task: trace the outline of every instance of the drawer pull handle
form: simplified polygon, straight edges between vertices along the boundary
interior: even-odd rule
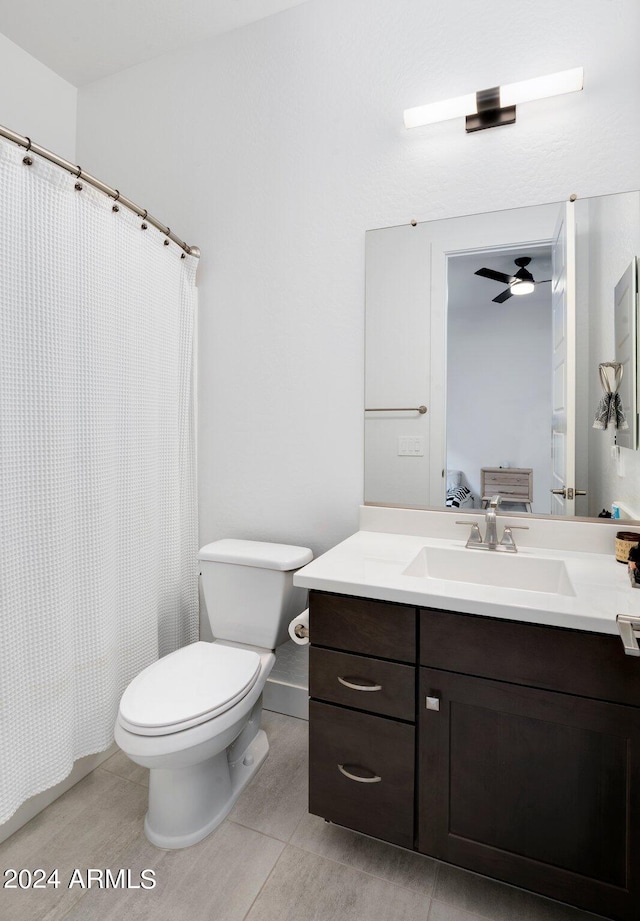
[[[365,691],[369,692],[382,690],[382,686],[372,682],[368,684],[354,683],[354,679],[351,680],[338,676],[337,680],[344,686],[350,689],[358,691]],[[357,679],[359,681],[366,680],[368,679]]]
[[[370,772],[371,776],[361,776],[351,773],[347,768],[348,766],[352,770],[368,771],[368,769],[350,765],[346,766],[341,764],[337,764],[339,771],[348,779],[361,783],[376,783],[382,781],[381,777]]]

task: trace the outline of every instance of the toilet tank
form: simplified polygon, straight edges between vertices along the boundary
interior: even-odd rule
[[[293,573],[314,558],[310,549],[295,546],[247,540],[223,539],[204,546],[198,553],[204,600],[211,628],[214,638],[273,649],[288,638],[288,623],[305,608],[307,591],[293,585]]]

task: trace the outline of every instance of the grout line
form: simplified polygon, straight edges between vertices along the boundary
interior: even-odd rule
[[[101,765],[94,770],[99,771],[103,771],[110,774],[110,776],[118,777],[120,779],[128,782],[148,790],[148,785],[139,782],[131,779],[120,774]]]
[[[464,916],[468,916],[471,921],[495,921],[495,916],[491,917],[480,914],[475,911],[469,911],[465,908],[454,905],[441,899],[433,899],[432,897],[429,915],[426,921],[430,921],[433,907],[436,902],[449,908],[453,907],[461,916],[464,920]]]
[[[264,880],[246,913],[243,917],[242,921],[247,921],[248,917],[256,903],[260,897],[266,885],[274,872],[288,845],[285,843],[276,861]],[[279,839],[273,839],[282,843]]]
[[[326,860],[337,865],[361,874],[373,879],[383,882],[388,885],[403,889],[411,892],[421,894],[433,901],[433,891],[428,894],[416,887],[412,887],[385,877],[379,876],[374,873],[337,859],[308,849],[301,845],[288,843],[287,846],[318,858]],[[426,855],[417,854],[417,856],[423,857],[428,860],[433,860]],[[397,847],[386,842],[381,842],[391,847]],[[399,848],[401,851],[406,849]],[[408,851],[408,853],[417,853]],[[378,839],[370,839],[377,841]]]
[[[238,819],[232,819],[228,817],[225,821],[228,821],[238,826],[262,835],[283,844],[287,845],[288,840],[284,838],[280,838],[275,835],[239,821]]]
[[[78,898],[70,905],[68,910],[62,915],[58,916],[58,921],[64,921],[64,918],[66,918],[76,909],[79,904],[81,900],[86,894],[90,890],[85,890],[80,892]]]
[[[442,863],[439,861],[437,861],[431,858],[435,864],[435,871],[434,875],[433,886],[431,896],[432,902],[435,898],[435,894],[437,889]]]
[[[307,809],[307,811],[303,813],[298,821],[295,826],[292,832],[287,841],[287,843],[290,843],[292,839],[295,835],[298,829],[306,817],[310,814]]]

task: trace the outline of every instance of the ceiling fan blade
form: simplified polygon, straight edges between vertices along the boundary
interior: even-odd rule
[[[543,280],[535,281],[535,284],[538,284],[547,283],[552,281],[552,279],[545,279]]]
[[[503,303],[512,296],[512,292],[510,287],[496,297],[491,300],[496,303]]]
[[[503,284],[509,284],[513,281],[514,277],[486,267],[478,270],[473,274],[497,281]]]

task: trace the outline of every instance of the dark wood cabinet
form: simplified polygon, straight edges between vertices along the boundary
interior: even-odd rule
[[[322,593],[312,592],[310,596],[310,615],[313,620],[313,645],[333,648],[375,657],[409,663],[416,663],[416,609],[403,605]]]
[[[621,641],[611,636],[314,592],[310,596],[310,811],[336,823],[620,921],[640,919],[640,661],[625,656]]]
[[[637,711],[630,707],[421,667],[418,819],[418,849],[425,854],[480,872],[605,915],[627,919],[638,919],[638,842],[640,790],[640,722]],[[427,697],[437,702],[438,710],[425,708]]]
[[[413,725],[312,701],[310,707],[310,811],[328,820],[408,848],[414,848],[414,758],[415,730]]]
[[[411,722],[415,722],[416,668],[412,666],[312,646],[310,653],[310,694],[311,698],[339,704],[352,708]]]
[[[309,808],[312,813],[336,823],[407,848],[414,848],[415,713],[416,673],[416,663],[416,610],[405,606],[314,592],[310,596],[310,632],[313,638],[310,653],[310,712],[309,716],[310,772]]]

